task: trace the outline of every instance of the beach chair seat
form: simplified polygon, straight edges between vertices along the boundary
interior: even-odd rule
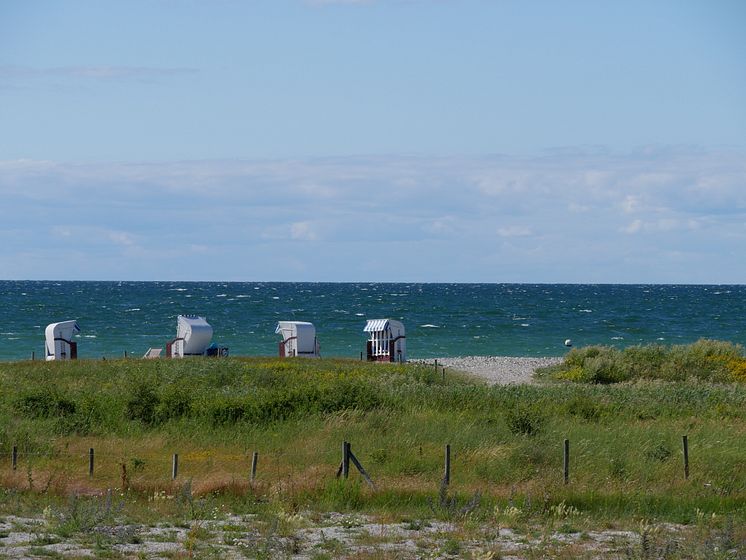
[[[149,348],[143,357],[145,359],[152,359],[159,358],[162,351],[162,348]]]

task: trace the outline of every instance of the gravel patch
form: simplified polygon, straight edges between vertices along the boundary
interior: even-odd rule
[[[639,550],[640,534],[629,531],[558,532],[535,527],[517,531],[487,521],[481,525],[454,523],[435,520],[421,520],[406,522],[381,522],[368,515],[331,513],[320,519],[309,511],[291,515],[281,514],[275,522],[258,520],[253,516],[230,516],[225,519],[197,520],[175,531],[173,526],[107,525],[93,529],[102,538],[93,540],[85,532],[61,538],[47,519],[14,518],[0,538],[0,558],[136,558],[164,560],[170,558],[221,558],[227,560],[247,558],[286,558],[292,560],[313,560],[317,558],[354,558],[365,555],[416,560],[427,558],[523,559],[536,557],[549,558],[557,556],[605,559],[620,558],[622,552]],[[680,527],[660,525],[660,532],[681,534]]]
[[[491,385],[529,384],[534,382],[533,375],[537,368],[551,366],[560,364],[564,358],[558,357],[542,357],[538,358],[528,357],[482,356],[466,356],[462,357],[438,358],[437,363],[448,368],[466,372],[484,379]],[[423,362],[432,364],[434,360],[426,360]]]

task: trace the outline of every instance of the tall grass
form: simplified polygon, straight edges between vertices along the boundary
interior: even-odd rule
[[[0,465],[0,486],[63,495],[72,492],[99,492],[112,486],[145,500],[161,493],[176,495],[182,481],[191,480],[195,495],[225,496],[249,507],[257,503],[282,503],[285,508],[315,507],[427,513],[439,492],[445,443],[452,445],[452,490],[462,503],[481,490],[485,509],[520,496],[522,500],[569,504],[602,518],[617,516],[651,516],[684,521],[697,509],[746,517],[746,471],[742,467],[746,449],[746,386],[688,382],[674,384],[653,380],[613,385],[564,383],[547,385],[492,387],[460,377],[440,378],[431,367],[332,360],[229,359],[92,361],[0,364],[0,450],[7,459],[12,445],[19,446],[21,463],[16,471]],[[342,440],[353,442],[353,450],[376,482],[377,491],[335,481]],[[571,485],[562,485],[562,439],[571,439]],[[691,480],[682,478],[681,434],[690,436]],[[249,458],[254,449],[260,452],[259,477],[252,485],[247,480]],[[171,453],[180,453],[181,475],[176,483],[169,480]],[[96,475],[87,479],[87,448],[96,448]]]
[[[604,346],[591,346],[571,350],[565,358],[563,364],[551,370],[550,374],[555,378],[588,383],[614,383],[638,379],[658,379],[668,381],[696,380],[721,383],[746,382],[746,360],[743,347],[729,342],[703,339],[691,344],[666,346],[660,345],[631,346],[622,350]]]

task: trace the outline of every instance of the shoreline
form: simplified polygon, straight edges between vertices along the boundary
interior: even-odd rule
[[[438,365],[468,373],[484,380],[491,385],[535,384],[533,376],[537,368],[561,364],[564,358],[560,357],[522,357],[500,356],[463,356],[459,357],[451,357],[437,358]],[[421,360],[420,363],[434,364],[435,359]]]

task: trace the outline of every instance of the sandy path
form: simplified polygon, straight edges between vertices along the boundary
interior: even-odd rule
[[[556,365],[562,362],[562,358],[556,357],[545,357],[541,358],[523,357],[489,356],[463,356],[465,357],[438,358],[438,364],[450,368],[470,373],[485,379],[488,383],[496,385],[523,384],[533,383],[533,374],[537,368]],[[425,360],[424,363],[433,363],[433,360]]]

